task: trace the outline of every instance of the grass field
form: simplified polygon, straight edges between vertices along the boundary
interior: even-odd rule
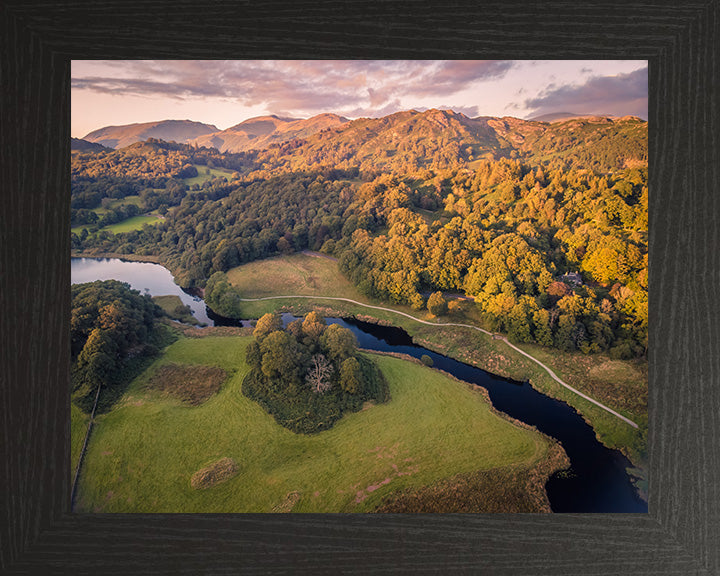
[[[179,307],[185,306],[179,296],[175,295],[164,295],[162,296],[153,296],[153,301],[162,308],[165,313],[171,318],[178,321],[195,326],[201,325],[201,323],[193,316],[191,311],[186,306],[179,314],[178,311]]]
[[[187,186],[191,186],[195,184],[201,184],[208,180],[220,177],[224,177],[229,180],[234,171],[218,168],[209,168],[210,175],[205,172],[209,169],[206,166],[194,164],[193,166],[198,170],[198,176],[183,179],[183,181]]]
[[[391,401],[346,416],[330,430],[313,436],[297,435],[276,424],[272,417],[241,393],[241,383],[246,370],[244,349],[249,337],[207,337],[196,339],[183,338],[172,344],[155,364],[132,383],[124,397],[111,412],[97,418],[80,479],[76,510],[93,512],[260,512],[277,511],[358,512],[374,510],[387,495],[430,485],[451,476],[500,467],[524,469],[545,458],[550,444],[536,432],[515,426],[495,413],[482,394],[434,370],[397,358],[372,355],[389,381]],[[168,363],[214,365],[231,375],[219,393],[200,406],[192,407],[146,387],[154,371]],[[206,490],[192,489],[191,477],[227,457],[237,464],[235,476]]]
[[[107,213],[112,209],[116,208],[122,205],[135,205],[142,209],[143,205],[139,195],[130,195],[125,197],[112,200],[110,203],[108,208],[98,207],[91,209],[91,211],[101,216]]]
[[[140,215],[129,218],[118,223],[103,227],[98,231],[108,231],[114,233],[118,233],[127,232],[135,230],[140,230],[145,224],[154,225],[161,221],[153,212],[148,214]],[[71,228],[71,233],[81,234],[83,228],[88,228],[90,225],[80,225],[75,227]]]
[[[578,410],[591,424],[601,440],[608,446],[622,450],[638,465],[644,465],[647,448],[647,369],[632,361],[613,361],[606,355],[585,355],[579,352],[569,353],[533,345],[523,344],[518,346],[546,364],[564,381],[638,423],[640,430],[635,429],[556,383],[541,367],[511,349],[502,342],[470,329],[428,326],[389,312],[365,308],[351,303],[319,299],[315,300],[287,299],[242,303],[243,318],[256,318],[267,312],[280,309],[302,314],[315,308],[327,315],[369,317],[404,328],[417,343],[449,356],[499,375],[522,381],[529,380],[533,386],[544,393],[567,402]],[[228,277],[246,299],[289,294],[342,297],[398,310],[427,321],[434,320],[426,310],[416,311],[409,307],[373,302],[359,294],[357,290],[339,271],[335,261],[303,254],[293,254],[243,265],[228,272]],[[437,321],[476,324],[475,308],[472,304],[465,316],[448,316]]]
[[[302,253],[276,257],[265,260],[252,262],[231,270],[227,274],[229,281],[240,290],[243,297],[254,298],[285,294],[318,295],[349,298],[363,302],[370,301],[360,294],[350,281],[339,273],[337,262],[328,258]]]
[[[106,230],[115,233],[129,232],[129,231],[141,229],[145,224],[155,224],[160,221],[158,217],[154,215],[150,215],[146,214],[133,217],[109,226],[104,227],[100,230]]]

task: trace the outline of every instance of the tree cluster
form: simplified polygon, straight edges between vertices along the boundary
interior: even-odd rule
[[[71,289],[71,370],[73,401],[85,411],[91,410],[98,387],[112,387],[121,383],[123,368],[127,359],[156,354],[161,339],[156,327],[156,318],[162,315],[161,309],[153,303],[150,297],[130,288],[128,284],[112,280],[73,285]]]
[[[367,400],[382,402],[388,400],[388,389],[382,374],[372,362],[358,352],[356,339],[351,331],[336,324],[327,325],[325,319],[315,312],[311,312],[302,319],[293,320],[284,330],[281,317],[276,314],[266,314],[258,320],[253,334],[255,339],[247,346],[246,357],[250,370],[243,383],[243,392],[261,405],[283,426],[297,433],[313,433],[328,429],[346,412],[358,411]]]
[[[345,182],[329,181],[318,175],[291,174],[265,181],[220,183],[202,191],[186,194],[179,206],[169,210],[164,221],[132,233],[111,235],[99,233],[81,238],[75,234],[72,245],[78,249],[108,252],[122,250],[138,254],[163,254],[170,268],[177,272],[176,281],[184,287],[202,286],[215,271],[226,271],[243,263],[277,254],[310,249],[319,250],[330,240],[340,239],[345,222],[343,218],[353,196],[351,186]]]
[[[475,171],[447,171],[433,181],[446,208],[434,218],[427,218],[413,203],[414,191],[430,185],[427,180],[383,176],[362,187],[350,209],[364,215],[371,225],[343,229],[344,237],[334,245],[343,272],[369,297],[423,308],[422,292],[439,291],[461,292],[473,297],[488,329],[507,332],[513,340],[591,353],[607,350],[617,357],[643,356],[647,349],[647,170],[630,169],[611,176],[553,167],[531,167],[515,160],[481,162]],[[579,272],[584,282],[578,286],[561,282],[563,272]],[[445,313],[437,294],[427,304],[435,313]],[[565,292],[557,292],[560,283]]]

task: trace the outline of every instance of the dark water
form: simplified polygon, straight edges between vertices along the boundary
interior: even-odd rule
[[[501,378],[413,344],[409,335],[400,328],[378,326],[353,319],[327,318],[328,323],[338,323],[353,331],[361,347],[373,350],[403,353],[418,358],[424,354],[431,357],[435,367],[445,371],[462,380],[480,385],[488,390],[493,405],[499,410],[519,420],[534,426],[544,433],[560,441],[571,461],[571,470],[551,476],[546,487],[553,512],[648,512],[647,503],[639,498],[625,469],[632,465],[619,451],[608,449],[598,442],[592,429],[575,410],[563,402],[548,397],[536,391],[528,384]],[[199,297],[186,294],[173,281],[169,271],[160,265],[121,261],[116,259],[72,259],[72,283],[78,283],[113,278],[130,283],[133,288],[156,295],[175,294],[191,307],[197,319],[211,325],[248,325],[248,321],[227,319],[217,315],[207,308]],[[286,323],[294,319],[290,314],[283,315]]]

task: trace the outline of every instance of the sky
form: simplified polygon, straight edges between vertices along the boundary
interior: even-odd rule
[[[97,128],[170,119],[196,121],[214,125],[222,130],[255,116],[274,114],[284,117],[307,118],[327,111],[352,119],[363,117],[380,117],[402,110],[451,109],[469,116],[510,116],[525,119],[556,112],[648,117],[648,86],[647,61],[589,60],[559,61],[467,60],[357,60],[205,61],[159,60],[92,61],[74,60],[71,67],[71,134],[79,139]]]

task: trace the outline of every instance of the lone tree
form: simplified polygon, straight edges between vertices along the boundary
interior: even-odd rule
[[[323,393],[330,389],[332,384],[330,380],[333,372],[333,367],[323,354],[316,354],[311,359],[311,364],[306,379],[312,390],[317,393]]]
[[[427,308],[433,316],[438,316],[446,314],[448,309],[447,303],[445,299],[440,291],[432,293],[428,299]]]

